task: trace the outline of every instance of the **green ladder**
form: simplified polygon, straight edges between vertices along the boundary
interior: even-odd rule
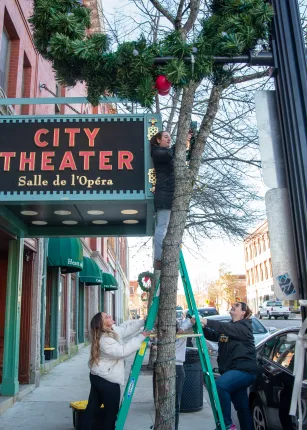
[[[196,339],[199,355],[207,390],[209,394],[212,409],[217,429],[222,430],[226,430],[220,405],[213,373],[211,366],[210,359],[199,316],[195,300],[186,267],[182,251],[180,251],[180,259],[179,268],[185,292],[187,303],[189,308],[195,317],[196,323],[193,327],[195,334],[201,334]],[[124,426],[129,410],[146,351],[149,339],[147,338],[141,345],[140,349],[136,354],[127,383],[116,423],[116,430],[124,430]],[[152,303],[149,312],[146,325],[146,330],[150,331],[153,329],[158,311],[159,304],[160,282],[158,281],[155,290]]]

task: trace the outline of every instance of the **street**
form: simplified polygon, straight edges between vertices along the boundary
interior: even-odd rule
[[[277,321],[274,317],[270,320],[267,318],[263,318],[259,321],[266,327],[275,327],[279,329],[290,327],[301,327],[302,323],[302,321],[298,314],[295,319],[295,317],[285,320],[282,318],[278,318]]]

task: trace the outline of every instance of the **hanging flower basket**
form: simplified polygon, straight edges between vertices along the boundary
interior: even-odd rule
[[[143,272],[139,274],[138,279],[138,284],[142,290],[142,291],[147,292],[149,292],[152,285],[153,275],[153,273],[149,272]]]

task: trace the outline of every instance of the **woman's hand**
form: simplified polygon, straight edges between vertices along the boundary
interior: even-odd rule
[[[200,321],[202,326],[205,327],[207,324],[207,319],[205,318],[201,318]]]
[[[153,333],[150,331],[146,331],[146,330],[142,332],[142,334],[145,338],[150,337],[150,335]]]

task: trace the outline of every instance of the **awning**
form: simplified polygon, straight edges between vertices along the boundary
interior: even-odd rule
[[[103,280],[102,287],[109,291],[118,289],[118,284],[116,280],[113,275],[109,274],[111,273],[102,272],[102,276]]]
[[[83,270],[80,272],[79,277],[80,282],[84,282],[88,285],[101,285],[103,282],[102,277],[102,273],[97,263],[90,258],[84,256],[83,261]]]
[[[53,237],[48,239],[48,256],[47,261],[49,266],[54,267],[61,267],[61,273],[73,273],[81,271],[83,267],[83,254],[82,245],[80,239],[76,238]]]

